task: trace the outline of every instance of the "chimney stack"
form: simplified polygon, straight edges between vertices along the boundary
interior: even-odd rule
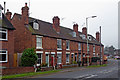
[[[77,36],[78,34],[78,24],[74,24],[73,27],[74,33],[75,31]]]
[[[60,31],[60,18],[58,16],[54,16],[53,19],[53,29],[57,32],[59,33]]]
[[[7,9],[6,16],[9,21],[11,21],[11,17],[12,13],[8,10],[10,9]]]
[[[87,37],[87,28],[85,27],[82,28],[82,32],[85,36],[86,34],[86,39]]]
[[[22,20],[26,26],[29,22],[28,20],[29,14],[29,9],[27,5],[27,4],[26,2],[24,7],[22,7],[21,11],[22,9]]]
[[[100,39],[100,33],[98,32],[96,32],[96,39],[99,43]]]

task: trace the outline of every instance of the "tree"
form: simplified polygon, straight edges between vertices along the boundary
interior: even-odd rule
[[[21,58],[21,66],[32,66],[37,62],[38,58],[36,52],[35,54],[35,49],[33,48],[29,48],[24,50],[22,55]]]

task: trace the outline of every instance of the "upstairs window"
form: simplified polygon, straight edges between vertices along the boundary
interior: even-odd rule
[[[41,36],[37,36],[36,39],[36,48],[38,49],[42,49],[42,37]]]
[[[93,52],[95,52],[95,45],[93,45]]]
[[[0,40],[7,40],[7,30],[5,29],[0,28]]]
[[[35,22],[33,24],[33,28],[37,30],[39,30],[39,24]]]
[[[0,62],[7,62],[8,61],[7,56],[7,51],[5,50],[0,50]]]
[[[82,44],[78,43],[78,50],[81,50],[81,45]]]
[[[66,41],[66,49],[69,50],[70,48],[70,41]]]
[[[57,49],[62,49],[62,40],[61,39],[57,39]]]
[[[90,51],[89,47],[89,43],[87,47],[89,48],[87,48],[88,50],[89,51]]]

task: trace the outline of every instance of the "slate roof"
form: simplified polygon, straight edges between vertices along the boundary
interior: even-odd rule
[[[15,30],[15,29],[12,24],[6,17],[3,13],[2,15],[2,19],[0,19],[0,28],[5,28],[11,30]]]
[[[45,21],[44,21],[29,17],[29,25],[26,25],[27,28],[31,31],[33,35],[39,35],[52,37],[60,39],[59,38],[61,39],[70,40],[81,42],[82,42],[86,43],[87,41],[82,39],[80,36],[79,36],[74,37],[70,34],[75,31],[73,30],[72,29],[61,26],[60,27],[60,33],[58,33],[53,29],[52,25],[53,24]],[[97,45],[101,44],[97,41],[96,40],[92,35],[88,34],[90,37],[91,35],[92,40],[87,42],[90,42],[88,43],[95,44],[99,44]],[[39,30],[32,29],[34,28],[32,26],[34,25],[32,25],[35,20],[37,20],[37,23],[38,21],[40,28],[39,26]],[[15,13],[20,19],[21,17],[21,15],[16,13]],[[83,32],[79,32],[79,35],[83,34],[81,33]]]

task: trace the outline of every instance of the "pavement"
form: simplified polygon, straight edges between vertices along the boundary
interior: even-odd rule
[[[109,61],[108,59],[108,63],[107,66],[103,67],[85,68],[87,67],[83,66],[85,67],[78,67],[68,68],[62,69],[62,71],[50,74],[37,75],[35,76],[29,77],[22,79],[24,78],[20,79],[21,78],[17,79],[14,80],[120,80],[120,74],[119,76],[120,72],[120,60],[118,60],[110,59]]]
[[[118,72],[120,68],[120,66],[118,66],[118,62],[120,61],[111,59],[109,60],[108,61],[108,66],[104,67],[91,68],[81,67],[72,68],[62,69],[63,70],[57,73],[50,74],[44,75],[40,76],[42,75],[38,75],[30,78],[38,78],[43,80],[44,79],[48,80],[46,79],[53,79],[51,80],[55,79],[56,80],[56,78],[59,79],[63,80],[64,78],[65,80],[68,79],[66,80],[79,79],[77,80],[81,79],[79,80],[92,79],[104,79],[102,80],[106,79],[104,80],[108,79],[111,80],[109,79],[114,80],[114,79],[116,80],[120,80],[117,78],[120,78],[120,76],[117,74],[119,74]]]

